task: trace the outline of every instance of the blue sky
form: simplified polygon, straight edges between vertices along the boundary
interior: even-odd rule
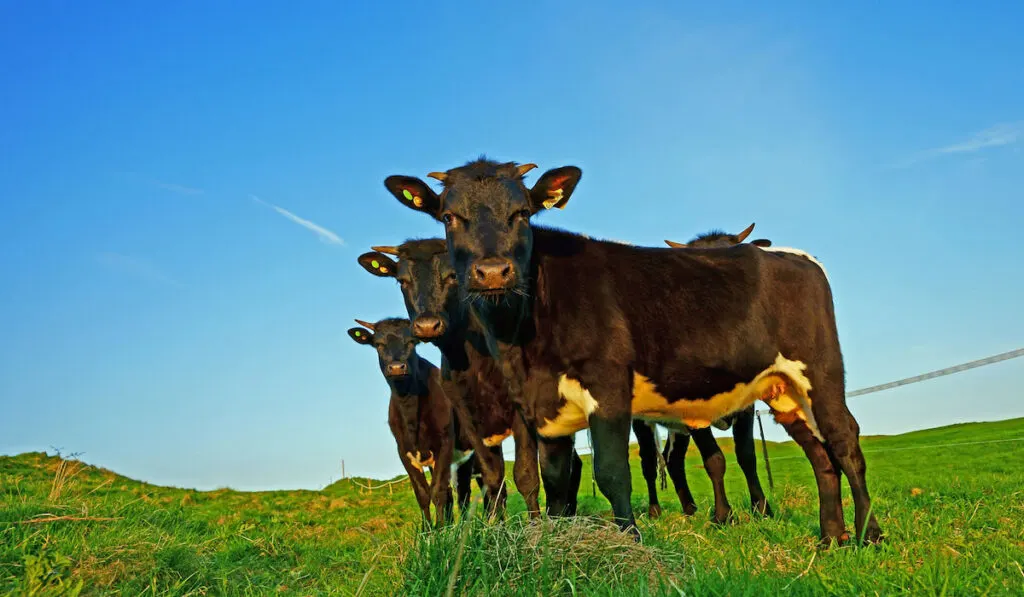
[[[354,259],[369,246],[442,233],[438,224],[399,205],[382,187],[385,176],[447,169],[485,152],[498,159],[582,167],[584,176],[568,207],[538,221],[598,236],[654,246],[716,227],[738,231],[754,220],[757,235],[810,251],[826,264],[832,280],[850,390],[1023,346],[1024,111],[1023,6],[1001,3],[906,2],[876,6],[799,2],[701,4],[574,2],[510,8],[469,3],[303,3],[301,11],[282,3],[250,2],[244,11],[199,2],[86,4],[37,0],[0,5],[0,400],[0,453],[59,448],[124,474],[162,484],[246,489],[320,487],[341,473],[387,477],[402,471],[386,422],[387,389],[372,352],[344,335],[354,317],[371,320],[404,313],[397,286],[364,273]],[[891,433],[961,421],[1024,417],[1023,359],[850,400],[864,433]],[[773,422],[765,430],[776,440],[786,436]]]

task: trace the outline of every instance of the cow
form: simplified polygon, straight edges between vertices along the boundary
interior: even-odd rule
[[[712,522],[725,523],[731,517],[731,509],[726,496],[724,480],[725,465],[724,457],[709,427],[681,432],[670,431],[664,454],[666,467],[676,489],[684,514],[691,515],[696,512],[697,508],[687,481],[685,469],[685,456],[692,436],[701,454],[705,470],[711,479],[715,501]],[[732,427],[737,461],[745,477],[753,512],[767,516],[774,515],[764,493],[757,473],[755,447],[753,435],[754,405],[713,422],[713,426],[723,430]],[[631,426],[638,442],[642,472],[647,486],[649,499],[649,517],[658,518],[661,510],[657,495],[657,450],[652,424],[635,418]],[[667,240],[666,244],[675,248],[723,248],[742,243],[751,233],[756,225],[752,224],[738,234],[729,234],[719,230],[713,230],[699,235],[685,244]],[[772,246],[768,239],[754,239],[751,244],[761,247]]]
[[[470,484],[473,467],[473,452],[467,442],[456,436],[457,425],[452,415],[452,408],[441,387],[439,369],[416,353],[415,347],[418,342],[411,332],[409,319],[389,318],[373,323],[355,320],[361,327],[349,328],[348,335],[357,343],[373,347],[377,352],[380,369],[391,390],[388,412],[388,424],[396,442],[400,458],[409,478],[426,526],[431,524],[430,504],[434,505],[437,525],[453,519],[450,482],[452,465],[457,468],[457,488],[460,511],[466,514],[471,496]],[[427,482],[424,472],[425,467],[431,469],[431,483]]]
[[[583,173],[576,165],[549,169],[528,189],[522,179],[536,164],[501,163],[482,157],[463,166],[427,175],[443,182],[440,195],[417,177],[396,175],[385,178],[386,189],[407,207],[426,213],[444,225],[448,251],[462,295],[481,324],[490,353],[500,365],[511,393],[541,437],[567,436],[589,426],[593,440],[596,483],[611,504],[618,526],[640,540],[630,503],[631,479],[628,458],[629,429],[633,417],[698,429],[761,400],[768,404],[775,418],[804,451],[816,476],[819,498],[820,538],[827,545],[849,541],[841,507],[841,475],[846,474],[854,499],[856,536],[872,542],[881,539],[881,529],[871,508],[858,424],[846,405],[844,369],[830,286],[822,266],[804,253],[765,250],[743,243],[727,249],[680,249],[631,246],[531,224],[531,218],[542,210],[565,207]],[[564,478],[548,461],[541,475]]]
[[[414,322],[412,332],[419,340],[431,342],[442,352],[442,376],[452,381],[453,390],[448,393],[460,415],[460,422],[470,438],[482,438],[476,448],[478,455],[494,454],[484,475],[484,485],[488,488],[504,487],[504,463],[500,443],[511,433],[515,444],[514,482],[525,500],[531,518],[539,515],[538,447],[536,438],[509,398],[502,374],[482,343],[481,333],[470,319],[468,309],[460,300],[444,238],[407,240],[399,246],[376,246],[356,259],[367,272],[379,277],[393,278],[398,281],[409,316]],[[576,513],[576,499],[582,468],[580,457],[574,451],[565,514]],[[556,488],[546,487],[549,496]],[[547,453],[542,442],[541,451]]]

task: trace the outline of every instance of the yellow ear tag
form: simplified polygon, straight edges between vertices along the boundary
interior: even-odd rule
[[[362,332],[357,330],[358,331],[354,331],[354,335],[357,337],[361,337],[362,336]]]
[[[413,204],[417,207],[422,207],[423,205],[423,201],[419,196],[415,196],[412,200]]]
[[[404,198],[407,200],[411,201],[413,200],[413,196],[411,192],[407,189],[403,189],[402,193]]]
[[[548,191],[548,199],[543,202],[543,206],[549,209],[553,207],[559,203],[562,199],[563,195],[563,190],[560,188],[552,190]]]
[[[371,262],[371,266],[376,269],[380,267],[380,263],[376,260],[372,260]]]
[[[380,268],[379,266],[379,271],[382,273],[388,273],[389,269],[385,266],[381,266]]]

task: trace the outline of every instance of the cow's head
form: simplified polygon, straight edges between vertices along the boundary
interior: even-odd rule
[[[500,163],[482,158],[464,166],[428,175],[443,182],[443,192],[438,196],[421,179],[404,176],[389,176],[384,184],[397,199],[410,208],[427,213],[445,225],[449,256],[461,288],[471,296],[489,296],[496,299],[526,287],[533,240],[529,219],[543,209],[565,206],[582,175],[581,170],[573,165],[546,171],[530,189],[523,182],[524,175],[537,166],[533,164]]]
[[[442,239],[409,240],[399,246],[376,246],[373,251],[359,256],[358,261],[369,273],[383,277],[393,277],[399,282],[409,317],[412,322],[412,332],[418,339],[439,343],[452,328],[452,319],[460,310],[457,281],[454,270],[448,257],[446,241]],[[390,256],[398,257],[397,263]]]
[[[372,324],[361,320],[355,320],[361,327],[350,328],[347,333],[356,343],[372,346],[377,352],[381,372],[390,381],[399,381],[418,378],[420,362],[415,348],[419,341],[411,334],[409,319],[389,318]]]
[[[718,230],[712,231],[699,235],[687,243],[683,243],[667,240],[665,241],[668,246],[675,248],[724,248],[742,243],[751,233],[755,225],[753,222],[751,225],[738,234],[733,235]],[[767,239],[756,239],[749,243],[760,247],[767,247],[771,246],[771,241]]]

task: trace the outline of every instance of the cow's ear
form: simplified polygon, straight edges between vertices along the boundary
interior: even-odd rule
[[[773,243],[768,239],[756,239],[752,241],[751,240],[750,244],[760,247],[770,247]]]
[[[544,209],[556,208],[563,209],[567,203],[582,175],[581,169],[575,166],[564,166],[545,172],[534,185],[530,191],[531,204],[533,212],[536,213]]]
[[[685,243],[681,243],[674,241],[668,240],[663,241],[670,247],[673,248],[686,248],[689,246]]]
[[[385,254],[376,251],[372,251],[360,255],[357,260],[360,265],[370,273],[379,277],[395,277],[398,264]]]
[[[356,343],[368,345],[372,343],[374,334],[366,329],[361,327],[355,327],[348,329],[347,333]]]
[[[385,178],[385,186],[398,200],[409,208],[427,213],[436,219],[440,219],[441,202],[440,197],[421,179],[414,177],[398,175],[393,175]]]

